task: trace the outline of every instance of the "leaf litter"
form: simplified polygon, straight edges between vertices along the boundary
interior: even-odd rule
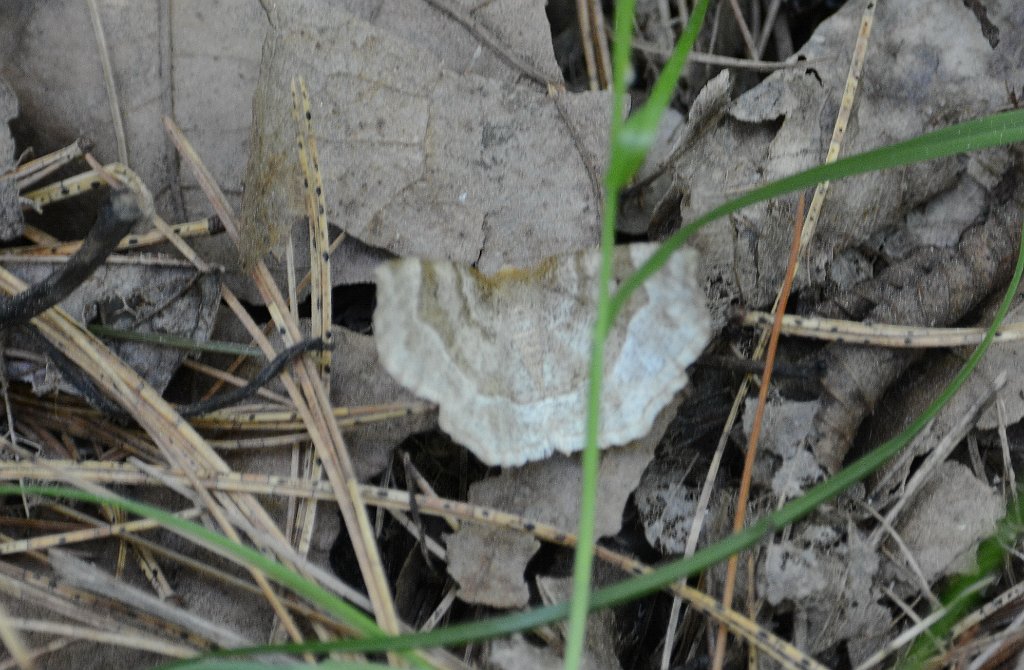
[[[311,1],[278,4],[273,19],[277,27],[268,42],[254,101],[253,151],[250,156],[248,182],[262,187],[249,190],[244,203],[244,259],[250,262],[271,250],[279,256],[287,232],[303,213],[301,174],[296,168],[288,82],[295,72],[305,72],[323,129],[319,144],[329,220],[345,223],[345,231],[363,243],[399,255],[472,264],[488,275],[506,265],[527,266],[542,258],[595,246],[598,237],[600,195],[595,189],[595,175],[602,171],[601,148],[607,129],[608,96],[588,93],[553,96],[535,82],[512,81],[456,69],[416,42],[382,30],[326,3]],[[523,36],[545,30],[539,3],[532,3],[532,10],[518,21],[537,20],[537,31],[522,30]],[[420,26],[416,36],[429,34]]]
[[[369,281],[378,265],[394,256],[471,265],[486,276],[596,244],[607,96],[552,92],[540,83],[561,83],[541,3],[347,2],[344,11],[318,3],[220,1],[202,4],[136,3],[119,9],[100,1],[128,122],[130,159],[175,221],[207,215],[209,208],[154,126],[170,103],[236,205],[243,200],[247,262],[272,251],[269,261],[284,286],[288,238],[296,251],[308,247],[301,173],[297,167],[288,83],[297,72],[309,80],[335,251],[332,281],[337,285]],[[833,185],[809,262],[798,279],[801,311],[896,322],[959,323],[1005,280],[1020,202],[1013,151],[998,150]],[[858,662],[879,650],[901,625],[899,601],[910,601],[942,578],[969,569],[974,548],[1002,512],[1001,480],[973,451],[973,470],[953,460],[939,465],[911,498],[892,536],[878,534],[868,507],[879,502],[860,487],[777,538],[757,555],[756,595],[765,627],[785,617],[797,646],[829,663]],[[643,191],[638,204],[655,208],[653,233],[660,234],[731,192],[818,163],[835,110],[859,7],[851,4],[822,25],[802,52],[805,65],[780,71],[724,107],[719,87],[705,117],[696,101],[668,156],[674,193]],[[1008,38],[1022,21],[1012,4],[993,0],[982,15],[970,6],[943,12],[916,0],[897,11],[882,4],[846,152],[850,153],[1000,108],[1022,48]],[[95,62],[57,57],[47,40],[84,21],[71,4],[55,0],[36,9],[4,7],[7,35],[0,58],[37,136],[57,148],[87,129],[112,156],[108,109]],[[709,451],[706,436],[678,449],[671,429],[653,458],[671,415],[666,414],[638,445],[605,452],[598,534],[624,541],[632,505],[649,544],[665,555],[684,552]],[[821,449],[822,403],[808,390],[773,397],[755,485],[763,494],[751,514],[799,494],[864,443],[857,426],[872,408],[905,422],[915,397],[899,395],[844,413],[832,447]],[[764,306],[782,273],[780,249],[792,214],[787,200],[752,208],[698,237],[710,306],[718,335],[733,304]],[[548,565],[535,559],[540,543],[523,530],[465,523],[447,536],[447,567],[464,602],[507,608],[565,597]],[[192,269],[114,264],[102,270],[103,286],[66,305],[79,320],[123,318],[140,303],[163,304],[176,291],[181,297],[152,328],[206,340],[213,322],[210,290],[181,291]],[[560,456],[482,476],[462,492],[473,505],[495,507],[568,530],[576,524],[579,470],[575,457]],[[887,386],[909,367],[923,393],[939,385],[927,373],[941,373],[941,360],[830,346],[823,352],[795,342],[790,353],[795,360],[824,360],[825,391],[842,405],[864,388]],[[331,404],[412,407],[415,399],[381,368],[373,337],[336,329]],[[215,588],[171,567],[179,600],[254,640],[267,640],[274,621],[255,593],[243,607],[236,587]],[[387,468],[392,450],[406,436],[432,427],[432,416],[412,413],[383,428],[356,428],[348,446],[362,478]],[[276,437],[264,434],[250,440],[220,440],[235,470],[284,480],[295,475],[293,454],[265,449]],[[247,301],[261,302],[240,272],[232,246],[216,238],[196,244],[210,263],[230,268],[225,280]],[[732,482],[721,483],[700,543],[724,535]],[[492,661],[536,652],[557,665],[557,653],[521,638],[491,645]],[[337,519],[324,503],[310,551],[324,567]],[[990,411],[978,426],[1002,432],[1021,418],[1012,377],[1001,421]],[[279,524],[294,531],[291,503],[268,494],[263,502]],[[162,391],[183,356],[174,353],[150,382]],[[109,568],[122,565],[113,544],[90,556]],[[30,281],[47,271],[40,264],[7,264]],[[90,429],[69,420],[48,430],[87,437]],[[93,53],[96,46],[78,31],[79,41],[59,53]],[[933,443],[958,419],[953,408],[933,428]],[[149,664],[152,659],[114,654],[96,662]],[[605,649],[594,667],[620,667],[614,651]],[[1013,366],[1016,354],[1008,348],[989,370]],[[142,627],[132,633],[144,649],[155,631]],[[310,263],[299,251],[293,271],[301,277]],[[988,388],[980,381],[961,395],[976,398]],[[149,360],[132,363],[147,375],[159,368]],[[982,432],[980,443],[1000,449],[999,439]],[[721,574],[712,570],[707,588],[715,594]],[[211,41],[208,25],[231,26]],[[162,491],[152,498],[167,507],[176,503]],[[148,80],[128,77],[133,72],[160,73]],[[646,226],[642,216],[629,230],[639,235]],[[43,92],[35,81],[62,82]]]
[[[459,597],[466,601],[504,608],[521,607],[528,603],[529,592],[522,573],[540,545],[531,535],[516,530],[465,525],[447,539],[449,558],[448,571],[460,586]],[[475,505],[506,510],[558,528],[573,529],[577,524],[581,477],[578,457],[556,454],[544,460],[507,470],[497,476],[485,478],[470,486],[468,500]],[[595,532],[598,537],[616,535],[622,526],[624,506],[654,454],[654,450],[671,417],[674,404],[661,413],[649,435],[634,442],[607,452],[602,459],[599,477],[599,488],[602,492],[596,511]]]

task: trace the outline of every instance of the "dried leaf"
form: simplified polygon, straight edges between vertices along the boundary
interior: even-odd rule
[[[843,156],[861,152],[994,111],[1008,104],[1006,86],[1024,59],[1024,49],[1019,40],[1002,40],[995,50],[988,44],[969,9],[960,4],[947,7],[925,0],[909,0],[898,5],[879,3],[852,119],[842,147]],[[678,204],[679,217],[670,223],[686,222],[732,195],[820,163],[828,147],[848,71],[849,59],[834,56],[852,53],[863,4],[849,3],[820,25],[798,54],[807,65],[775,72],[734,102],[722,123],[682,156],[675,168],[676,193],[671,203]],[[864,279],[874,259],[868,252],[904,228],[909,213],[969,178],[989,189],[1006,167],[1008,150],[998,149],[970,158],[954,157],[833,182],[807,259],[796,281],[796,288],[834,284],[844,289]],[[795,198],[756,204],[700,231],[692,243],[701,250],[708,282],[715,282],[727,299],[711,307],[717,318],[727,319],[728,297],[750,306],[769,304],[782,281],[795,211]],[[1016,34],[1024,27],[1016,0],[986,1],[990,18],[1004,34]],[[984,203],[978,203],[973,216],[984,214]],[[971,218],[965,211],[957,218]]]
[[[585,643],[581,665],[583,669],[602,670],[623,670],[616,652],[616,644],[620,637],[619,633],[620,629],[614,611],[607,609],[602,609],[587,616]],[[556,577],[538,576],[536,580],[539,593],[544,604],[549,605],[572,600],[573,595],[573,581],[571,577]],[[563,620],[560,625],[564,638],[566,635],[566,624]]]
[[[156,209],[171,221],[206,215],[210,208],[186,168],[183,173],[161,126],[161,115],[174,115],[196,143],[224,190],[237,203],[240,196],[251,114],[251,100],[267,21],[258,0],[211,0],[167,3],[153,0],[126,3],[115,0],[98,0],[99,14],[105,30],[111,64],[125,126],[129,163],[156,196]],[[94,141],[97,155],[110,160],[118,155],[95,35],[91,27],[87,3],[70,0],[53,0],[41,3],[2,3],[0,16],[0,65],[22,100],[22,118],[31,132],[28,138],[39,154],[67,145],[82,134]]]
[[[333,327],[332,333],[334,352],[331,367],[331,404],[339,407],[416,401],[414,396],[395,382],[379,363],[372,337],[358,334],[343,328]],[[435,414],[429,413],[393,419],[381,424],[375,424],[347,429],[344,434],[346,443],[358,476],[364,481],[380,472],[390,462],[392,450],[410,435],[432,429],[436,424]]]
[[[665,469],[659,468],[646,471],[635,493],[635,502],[647,541],[664,554],[683,554],[696,512],[700,488],[682,481],[681,477],[685,470]],[[660,465],[663,461],[655,461]]]
[[[659,122],[656,138],[645,160],[636,177],[637,181],[652,180],[637,196],[624,200],[616,225],[616,231],[630,235],[646,235],[656,206],[668,192],[671,186],[671,175],[667,170],[659,174],[655,170],[663,168],[673,148],[673,138],[685,132],[687,125],[679,111],[669,108]]]
[[[512,84],[522,79],[523,72],[509,63],[510,58],[519,59],[543,79],[554,82],[560,81],[561,74],[554,56],[546,14],[546,0],[492,0],[483,4],[473,0],[408,0],[398,3],[387,0],[344,0],[341,4],[352,14],[382,30],[431,52],[436,59],[452,71],[478,75]],[[478,37],[481,33],[490,36],[499,49],[482,44]],[[289,3],[274,2],[271,6],[280,5],[287,12]],[[471,25],[477,34],[472,33],[467,24]]]
[[[134,259],[129,263],[108,263],[100,268],[59,305],[75,318],[84,323],[97,321],[110,327],[147,333],[168,334],[203,342],[209,339],[220,298],[218,277],[211,275],[196,276],[195,270],[185,266],[167,266],[144,264]],[[125,341],[113,341],[107,346],[137,371],[156,389],[162,392],[188,352],[178,349]],[[59,378],[55,369],[29,362],[12,362],[9,368],[13,376],[31,382],[37,395],[55,390]],[[41,259],[14,258],[6,261],[6,267],[23,281],[33,285],[55,270],[55,264]],[[64,390],[75,392],[74,388],[61,386]]]
[[[296,162],[288,82],[297,71],[306,75],[313,104],[329,218],[366,244],[395,253],[474,264],[489,273],[507,264],[527,265],[542,257],[592,246],[598,239],[599,193],[595,193],[586,163],[600,171],[593,152],[602,145],[607,126],[607,96],[603,94],[551,95],[536,82],[516,83],[459,71],[420,44],[421,40],[393,35],[319,0],[277,4],[277,31],[269,38],[254,103],[253,149],[248,168],[243,257],[249,262],[280,246],[292,224],[304,214],[301,175]],[[535,10],[525,17],[537,22],[517,31],[525,35],[547,26]]]
[[[448,572],[460,585],[458,595],[461,600],[491,607],[504,609],[524,607],[529,603],[529,589],[522,576],[529,561],[540,547],[540,543],[529,534],[498,528],[475,528],[468,532],[459,532],[447,537]]]
[[[540,545],[528,534],[518,531],[465,524],[459,531],[447,538],[450,574],[461,586],[459,597],[466,601],[504,607],[518,607],[526,604],[529,591],[523,577],[523,570]],[[555,455],[546,460],[507,470],[500,475],[479,481],[470,487],[469,502],[523,515],[530,519],[565,529],[577,526],[581,476],[578,456]],[[625,447],[609,450],[602,457],[598,483],[599,497],[596,510],[595,533],[597,537],[617,534],[621,526],[624,505],[651,459],[656,445],[678,405],[672,402],[659,416],[653,431],[645,438]]]
[[[976,565],[975,555],[978,542],[994,533],[998,521],[1005,514],[1005,506],[999,494],[991,487],[976,478],[967,466],[948,460],[940,466],[915,497],[907,514],[897,525],[897,529],[929,582],[948,575],[972,571]]]
[[[383,366],[406,387],[440,405],[439,426],[487,464],[517,465],[557,453],[570,454],[583,448],[590,344],[596,311],[599,254],[595,251],[553,258],[530,270],[505,270],[488,278],[470,267],[408,259],[385,264],[377,271],[378,303],[374,316],[374,331]],[[686,367],[700,354],[709,337],[708,315],[694,277],[697,256],[690,250],[682,250],[634,294],[619,315],[607,339],[600,447],[624,444],[647,434],[658,412],[687,381]],[[620,282],[652,254],[657,245],[635,244],[616,249],[614,276]]]
[[[554,651],[547,647],[541,647],[534,645],[517,635],[509,639],[500,639],[491,641],[488,660],[489,666],[495,670],[557,670],[564,667],[561,657]]]
[[[1024,416],[1024,343],[1015,340],[992,348],[981,361],[974,374],[967,381],[950,404],[949,412],[956,415],[956,408],[965,408],[992,387],[992,381],[1002,372],[1007,372],[1006,385],[999,394],[999,399],[1004,402],[1005,415],[1004,420],[1007,426],[1017,424]],[[1000,424],[997,407],[993,404],[979,416],[976,427],[982,430],[996,429]],[[1019,305],[1008,313],[1005,322],[1009,324],[1024,322],[1024,305]]]
[[[801,402],[771,398],[766,408],[759,445],[760,454],[772,454],[775,458],[759,457],[754,476],[756,482],[768,485],[779,499],[788,499],[798,497],[812,485],[822,480],[825,474],[806,445],[813,418],[819,409],[819,403],[815,401]],[[748,398],[743,416],[743,433],[749,437],[752,427],[758,399]]]
[[[633,496],[639,519],[648,542],[664,554],[683,554],[692,527],[702,479],[707,470],[709,457],[703,450],[686,445],[673,434],[674,425],[684,414],[689,403],[688,399],[664,437],[653,459],[645,470]]]
[[[1024,415],[1024,372],[1021,359],[1024,352],[1020,342],[998,343],[988,351],[974,372],[964,383],[956,395],[943,408],[907,449],[913,450],[888,463],[872,477],[872,497],[877,501],[883,501],[898,491],[918,456],[929,453],[954,430],[956,426],[979,400],[991,393],[996,378],[1001,372],[1006,372],[1006,384],[998,393],[998,401],[1004,404],[1006,426],[1017,424]],[[879,403],[876,412],[864,421],[862,431],[866,444],[879,444],[900,432],[934,400],[936,390],[945,386],[957,373],[969,351],[961,348],[944,352],[931,352],[888,390]],[[997,404],[991,403],[978,417],[974,427],[984,431],[999,427]],[[996,300],[991,300],[974,321],[975,325],[985,327],[990,323]],[[1024,321],[1024,305],[1018,305],[1009,312],[1006,319],[1006,324]]]
[[[876,283],[879,302],[865,316],[881,323],[900,323],[910,325],[949,325],[964,317],[978,302],[1009,279],[1018,246],[1020,205],[1012,201],[994,206],[984,224],[972,227],[964,235],[956,249],[923,248],[906,260],[888,268]],[[906,370],[917,354],[908,351],[832,344],[825,351],[826,373],[822,380],[823,391],[820,410],[815,415],[811,440],[815,454],[823,466],[833,473],[840,467],[863,418],[872,412],[887,387]]]
[[[128,163],[154,194],[156,210],[171,223],[210,215],[208,201],[165,137],[161,116],[173,115],[188,134],[234,207],[240,206],[252,113],[252,97],[259,69],[261,46],[269,25],[259,0],[139,0],[127,3],[116,0],[97,0],[125,129]],[[83,135],[95,143],[94,154],[107,161],[119,155],[96,39],[90,21],[88,3],[75,0],[53,0],[38,3],[0,3],[0,67],[22,99],[21,140],[32,145],[37,155],[58,149]],[[208,262],[229,268],[224,281],[244,299],[262,305],[249,278],[230,271],[238,266],[238,250],[225,235],[189,241]]]
[[[803,633],[798,643],[802,650],[811,654],[820,653],[843,641],[847,641],[852,663],[858,663],[879,648],[880,644],[892,631],[892,621],[889,611],[878,602],[882,595],[873,584],[879,569],[878,556],[873,546],[853,527],[848,528],[845,541],[840,541],[840,535],[833,528],[810,525],[795,539],[769,545],[758,579],[760,595],[774,606],[788,605],[793,609],[795,624]]]

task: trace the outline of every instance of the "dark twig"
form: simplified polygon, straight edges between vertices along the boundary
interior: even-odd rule
[[[182,417],[191,417],[209,413],[235,404],[253,395],[262,387],[279,374],[288,363],[307,351],[324,349],[327,345],[322,340],[309,339],[287,348],[282,351],[249,382],[243,386],[202,401],[183,405],[176,405],[175,408]],[[98,390],[90,378],[80,370],[61,352],[43,337],[36,338],[61,372],[65,380],[73,386],[98,410],[118,420],[129,420],[130,416]]]
[[[126,188],[114,191],[108,202],[104,204],[96,221],[79,250],[69,258],[63,267],[46,278],[14,296],[0,299],[0,328],[9,328],[27,323],[32,318],[63,300],[87,279],[104,262],[120,241],[144,215],[133,193]]]
[[[119,188],[113,191],[108,202],[104,204],[96,221],[80,248],[59,270],[15,296],[0,299],[0,330],[23,325],[42,312],[60,302],[81,285],[104,262],[120,241],[144,215],[134,194],[128,188]],[[327,345],[320,340],[306,340],[282,351],[246,385],[206,400],[182,406],[177,409],[182,416],[194,416],[211,412],[236,403],[250,396],[280,373],[286,364],[304,352],[324,349]],[[44,347],[67,381],[73,385],[98,409],[119,419],[127,416],[123,411],[99,392],[95,384],[52,344],[40,337],[36,338]]]
[[[254,394],[259,389],[279,374],[287,364],[305,352],[325,349],[328,345],[320,339],[307,339],[283,350],[248,383],[244,386],[223,393],[203,401],[177,407],[179,414],[184,417],[190,417],[209,413],[234,404]]]

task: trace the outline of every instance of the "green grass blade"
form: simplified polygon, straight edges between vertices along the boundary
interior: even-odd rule
[[[157,508],[123,499],[110,499],[63,487],[0,485],[0,494],[40,494],[115,506],[156,520],[179,534],[200,540],[223,553],[259,569],[277,582],[318,603],[321,607],[366,635],[365,639],[307,643],[300,645],[273,645],[214,653],[210,657],[269,652],[396,651],[462,644],[527,630],[567,618],[570,609],[566,603],[433,631],[385,638],[370,618],[352,606],[255,551]],[[1024,269],[1024,254],[1018,257],[1014,276],[996,318],[984,339],[948,387],[910,427],[820,485],[744,530],[684,560],[674,561],[649,574],[635,577],[592,593],[590,609],[609,607],[632,600],[700,571],[752,545],[781,528],[811,513],[816,507],[869,474],[898,451],[940,410],[979,362],[1008,308],[1008,302],[1016,292]],[[890,147],[848,158],[829,165],[815,168],[755,190],[704,215],[676,234],[630,279],[631,289],[625,283],[613,300],[623,300],[646,277],[654,273],[663,261],[702,225],[758,201],[805,188],[823,180],[829,180],[909,163],[921,156],[932,158],[1024,140],[1024,111],[1015,111],[961,124]],[[174,664],[185,667],[196,661]]]
[[[1022,234],[1014,274],[993,321],[984,338],[954,378],[920,416],[902,432],[813,489],[747,528],[687,558],[671,562],[648,574],[634,577],[594,592],[590,599],[590,610],[615,606],[631,601],[698,573],[738,552],[751,547],[770,535],[808,515],[821,504],[835,497],[874,471],[908,444],[952,397],[977,366],[1001,325],[1019,288],[1024,268],[1024,234]],[[459,645],[528,630],[562,620],[569,615],[569,603],[562,603],[472,623],[452,625],[426,633],[417,633],[387,638],[314,642],[297,645],[272,645],[219,652],[213,655],[272,653],[383,652]],[[172,667],[191,668],[190,662],[179,662]]]
[[[669,237],[655,253],[623,283],[612,299],[612,315],[617,315],[632,293],[649,277],[662,267],[672,253],[681,247],[697,230],[714,220],[728,215],[755,203],[805,189],[818,183],[977,150],[1024,141],[1024,110],[1017,110],[993,115],[944,128],[903,142],[841,159],[833,163],[816,167],[752,190],[707,212]]]
[[[641,166],[655,139],[660,119],[670,103],[687,58],[698,36],[706,16],[709,0],[701,0],[695,4],[685,28],[657,79],[645,104],[623,122],[626,90],[631,80],[630,50],[632,35],[634,0],[616,3],[615,24],[615,42],[613,50],[613,110],[609,164],[605,178],[606,191],[617,191],[627,186]]]
[[[564,663],[566,670],[574,670],[581,665],[589,606],[595,525],[597,489],[600,461],[597,440],[600,424],[600,404],[604,363],[604,344],[613,319],[609,290],[614,252],[615,223],[619,207],[619,192],[632,178],[641,165],[656,135],[659,120],[668,105],[682,69],[702,26],[709,0],[700,0],[695,7],[669,61],[658,77],[649,100],[627,122],[622,120],[628,78],[634,4],[633,0],[624,0],[616,5],[613,62],[613,112],[610,136],[609,166],[605,176],[605,195],[601,241],[601,262],[598,287],[598,307],[592,338],[585,441],[581,457],[580,509],[573,572],[573,584]]]
[[[271,579],[313,602],[326,612],[368,637],[381,637],[386,636],[372,618],[327,590],[255,550],[235,542],[198,524],[178,517],[162,509],[127,499],[96,495],[73,488],[31,485],[0,484],[0,495],[38,495],[76,500],[98,505],[107,505],[125,510],[130,513],[155,520],[168,529],[182,536],[202,543],[215,552],[260,570]],[[419,667],[428,668],[432,666],[414,657],[409,658]]]

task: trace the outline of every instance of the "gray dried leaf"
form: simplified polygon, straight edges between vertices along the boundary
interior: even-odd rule
[[[174,221],[208,215],[210,208],[186,167],[183,171],[162,128],[162,115],[173,115],[187,132],[230,199],[239,203],[248,144],[252,97],[267,20],[258,0],[209,0],[199,3],[178,2],[97,0],[125,125],[129,163],[155,195],[157,211]],[[102,160],[115,160],[118,154],[97,45],[86,3],[73,0],[52,0],[44,3],[0,3],[0,65],[22,101],[22,118],[31,130],[31,141],[38,155],[67,145],[82,134],[95,142],[95,154]]]
[[[681,474],[659,470],[644,475],[635,493],[635,501],[647,541],[664,554],[683,554],[694,521],[700,489],[680,480]]]
[[[188,167],[176,157],[173,145],[166,140],[161,116],[172,116],[185,131],[235,209],[240,205],[250,136],[252,101],[268,22],[259,0],[212,0],[188,2],[97,0],[125,127],[128,163],[154,194],[157,212],[172,223],[208,216],[212,210]],[[54,0],[40,3],[0,3],[0,67],[22,99],[22,126],[37,155],[63,147],[83,135],[94,142],[93,153],[102,161],[117,160],[118,152],[99,52],[89,16],[88,3],[71,0]],[[263,304],[249,277],[238,274],[238,248],[225,236],[189,241],[208,262],[228,268],[225,281],[243,300]],[[336,257],[343,260],[345,249]]]
[[[976,478],[967,466],[948,460],[940,466],[915,497],[906,516],[895,526],[929,582],[948,575],[969,572],[976,567],[975,554],[978,542],[994,533],[998,521],[1005,513],[1005,506],[1000,495],[991,487]]]
[[[795,281],[812,311],[814,295],[836,295],[844,317],[917,325],[948,325],[963,317],[1009,276],[1019,228],[998,210],[1019,211],[1019,204],[1005,204],[1020,171],[1009,149],[1000,148],[833,182],[805,262]],[[842,149],[844,154],[859,153],[1001,109],[1009,102],[1005,84],[1024,57],[1024,45],[1005,39],[993,48],[967,6],[948,11],[926,0],[911,0],[898,6],[879,4],[875,21],[886,29],[873,32],[856,101]],[[722,123],[685,155],[675,169],[679,218],[685,222],[731,195],[822,162],[828,146],[847,75],[848,60],[834,55],[851,52],[863,5],[849,4],[820,25],[800,53],[807,65],[776,72],[732,103]],[[703,252],[705,281],[717,290],[711,309],[717,323],[723,323],[732,304],[768,305],[781,282],[794,218],[795,197],[751,206],[697,232],[692,243]],[[834,345],[827,349],[822,407],[816,416],[811,439],[818,462],[829,472],[840,468],[862,419],[874,410],[883,390],[908,367],[913,354]],[[1003,35],[1024,29],[1024,18],[1014,0],[996,0],[986,4],[990,19]],[[870,281],[875,268],[888,265],[886,281]]]
[[[100,268],[59,305],[74,318],[86,324],[96,319],[101,323],[115,328],[146,333],[168,334],[203,342],[209,339],[220,298],[219,279],[213,275],[196,276],[195,269],[182,265],[148,265],[133,258],[127,263],[108,263]],[[163,391],[187,353],[181,349],[124,341],[110,341],[107,346],[136,370],[159,392]],[[34,393],[43,394],[54,390],[59,379],[54,369],[27,362],[11,363],[11,376],[32,382]],[[44,259],[16,258],[4,261],[7,269],[27,283],[36,283],[57,269],[55,264]]]
[[[1004,285],[1011,275],[1020,233],[1018,222],[1020,209],[1018,202],[1011,201],[1004,203],[993,203],[984,222],[967,229],[954,250],[923,246],[908,258],[888,267],[877,280],[866,283],[854,296],[878,301],[863,316],[878,323],[898,323],[910,325],[950,325],[965,317],[971,309],[987,296]],[[826,347],[823,357],[827,369],[821,381],[822,390],[821,405],[814,418],[811,440],[816,457],[823,467],[833,472],[840,467],[863,418],[874,410],[886,389],[919,356],[919,352],[903,350],[852,346],[835,343]]]
[[[591,613],[587,618],[583,656],[581,667],[586,670],[623,670],[616,652],[616,644],[620,637],[620,629],[613,610],[604,609]],[[552,577],[539,575],[536,580],[539,595],[545,606],[571,600],[573,593],[573,579],[569,577]],[[559,625],[565,638],[567,625],[563,620]]]
[[[484,3],[473,0],[407,0],[400,2],[385,0],[344,0],[341,4],[352,14],[382,30],[431,52],[436,59],[452,71],[470,73],[513,84],[521,80],[523,73],[508,62],[508,56],[518,59],[546,80],[556,82],[561,80],[561,72],[555,59],[546,16],[546,0],[494,0]],[[468,23],[503,47],[500,52],[483,44],[467,27]],[[272,2],[273,11],[287,10],[288,3]]]
[[[683,554],[697,509],[701,480],[708,467],[708,457],[703,451],[679,443],[670,427],[657,451],[656,455],[645,470],[633,494],[638,516],[648,542],[664,554]],[[680,415],[686,411],[685,406]]]
[[[992,346],[979,363],[974,373],[966,380],[955,395],[908,447],[912,451],[885,465],[873,478],[873,499],[881,501],[896,493],[906,478],[914,459],[920,455],[930,453],[937,444],[948,436],[976,403],[992,391],[995,379],[1002,371],[1007,373],[1005,386],[998,392],[997,401],[1003,403],[1006,427],[1016,424],[1024,417],[1024,348],[1020,342],[1009,341]],[[934,400],[936,389],[942,388],[953,379],[969,352],[962,348],[945,352],[939,351],[929,352],[926,365],[912,367],[904,377],[888,391],[879,403],[878,410],[865,421],[864,432],[869,443],[878,444],[898,434]],[[999,424],[997,404],[991,403],[978,417],[974,427],[983,430],[994,430]],[[993,300],[977,318],[974,325],[984,327],[990,323],[995,305]],[[1024,305],[1019,305],[1009,311],[1005,324],[1024,322]]]
[[[332,333],[334,353],[331,366],[331,405],[340,407],[404,402],[416,403],[415,397],[395,381],[380,364],[372,337],[334,326]],[[432,412],[392,419],[385,422],[351,428],[344,430],[344,437],[359,478],[364,481],[377,474],[390,462],[392,450],[410,435],[436,427],[436,415]]]
[[[447,539],[449,573],[460,585],[459,597],[468,602],[491,604],[502,602],[504,608],[526,605],[529,591],[523,577],[524,568],[540,546],[531,535],[519,531],[465,524]],[[497,476],[484,479],[470,486],[468,502],[522,515],[530,519],[565,529],[577,526],[581,476],[578,456],[555,455],[546,460],[507,470]],[[609,450],[602,456],[598,484],[595,531],[597,537],[613,535],[620,530],[624,505],[651,459],[656,445],[678,405],[672,402],[660,415],[653,430],[648,436],[625,447]]]
[[[380,404],[405,403],[429,407],[395,381],[380,365],[373,338],[335,325],[331,330],[332,356],[330,371],[330,400],[333,407],[355,407]],[[436,413],[430,410],[380,422],[344,428],[343,435],[357,475],[361,481],[366,481],[378,474],[390,463],[393,449],[411,435],[436,428]],[[216,322],[215,338],[227,341],[249,343],[250,337],[240,323],[225,311]],[[238,374],[250,379],[267,361],[260,359],[249,359]],[[270,383],[269,388],[279,393],[287,393],[279,378]],[[309,334],[309,319],[301,319],[300,324],[304,334]],[[271,340],[279,352],[285,346],[275,335]],[[245,471],[256,471],[251,465],[242,464],[240,468]],[[226,357],[216,356],[224,359],[223,366],[230,360]]]
[[[839,535],[830,528],[807,526],[798,538],[769,545],[757,581],[761,596],[774,606],[791,608],[793,612],[796,642],[804,652],[816,654],[846,640],[853,664],[862,661],[892,632],[892,621],[889,611],[878,602],[882,595],[873,584],[879,569],[878,556],[873,546],[853,527],[848,528],[845,541],[839,541]]]
[[[531,644],[517,634],[509,639],[498,639],[491,642],[488,659],[488,666],[494,670],[557,670],[564,667],[563,660],[559,655],[548,647],[542,647]]]
[[[1024,59],[1024,44],[1004,38],[995,49],[989,45],[970,10],[961,4],[947,7],[925,0],[912,0],[896,5],[879,3],[873,31],[851,121],[843,145],[843,155],[858,153],[991,112],[1008,104],[1006,85]],[[849,59],[836,54],[851,54],[863,4],[849,3],[821,25],[799,53],[807,66],[777,71],[735,101],[720,125],[699,141],[676,165],[675,181],[680,220],[685,222],[736,193],[821,163],[828,147],[848,71]],[[972,169],[965,157],[955,157],[833,182],[806,263],[797,277],[796,288],[833,282],[842,287],[861,278],[841,276],[832,261],[871,241],[877,245],[906,226],[907,214],[943,192],[956,190],[967,177],[985,185],[987,168]],[[707,279],[722,283],[723,293],[747,305],[768,305],[782,281],[795,211],[795,198],[755,204],[698,232],[693,243],[702,250]],[[1016,0],[994,0],[986,4],[990,18],[1005,35],[1020,31],[1022,18]],[[999,148],[973,160],[1001,172],[1008,152]],[[714,305],[713,312],[724,317],[724,305]],[[960,212],[957,219],[970,219],[969,213]],[[972,211],[975,216],[985,211],[983,206]]]
[[[635,196],[623,200],[616,226],[618,232],[633,235],[646,235],[656,206],[669,191],[672,179],[669,171],[664,171],[659,175],[656,170],[663,167],[673,148],[672,138],[685,131],[687,125],[679,111],[669,108],[659,121],[656,138],[643,164],[637,174],[636,181],[653,180]]]
[[[524,607],[529,603],[529,589],[522,577],[529,561],[540,547],[540,543],[529,534],[498,528],[474,528],[469,532],[461,531],[446,537],[448,572],[460,586],[458,596],[464,601],[504,609]]]
[[[599,172],[603,166],[595,157],[607,127],[607,98],[604,94],[550,95],[538,83],[513,83],[455,69],[418,41],[396,36],[320,0],[277,4],[277,29],[268,40],[254,103],[253,152],[250,157],[244,206],[243,257],[249,262],[272,249],[277,253],[289,228],[304,215],[301,175],[297,162],[289,85],[296,72],[306,76],[311,96],[329,218],[368,245],[395,253],[474,264],[490,273],[507,264],[527,265],[542,257],[592,246],[597,241],[600,194],[594,192],[586,162]]]
[[[950,405],[965,406],[979,397],[992,387],[992,381],[1002,372],[1007,372],[1006,385],[999,394],[999,401],[1003,402],[1005,426],[1017,424],[1024,416],[1024,343],[1018,341],[1002,344],[989,350],[974,373],[960,390]],[[993,404],[982,413],[977,422],[977,428],[984,430],[996,429],[1001,424],[997,407]],[[1018,305],[1007,314],[1006,323],[1017,323],[1024,322],[1024,305]]]
[[[818,401],[798,402],[775,397],[769,399],[765,412],[758,447],[762,454],[771,454],[776,458],[759,458],[754,475],[755,482],[768,485],[776,496],[782,499],[789,499],[799,496],[811,486],[824,478],[824,472],[806,446],[814,417],[819,408]],[[743,433],[749,438],[757,405],[757,398],[748,398],[743,415]]]

